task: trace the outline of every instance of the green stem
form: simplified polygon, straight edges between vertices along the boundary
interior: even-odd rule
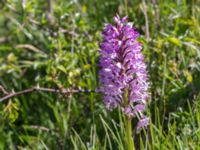
[[[132,135],[132,129],[131,118],[129,116],[125,116],[125,125],[127,138],[128,150],[135,150],[134,143]],[[124,103],[126,107],[128,104],[128,89],[126,89],[125,88],[123,97],[124,99]]]
[[[128,117],[126,117],[126,130],[127,140],[128,146],[128,150],[135,150],[133,139],[132,134],[132,132],[131,119]]]

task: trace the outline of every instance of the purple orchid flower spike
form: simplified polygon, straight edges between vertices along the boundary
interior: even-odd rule
[[[101,86],[100,90],[104,95],[104,101],[106,108],[111,109],[120,106],[124,112],[126,116],[132,117],[139,116],[139,121],[137,127],[138,132],[142,127],[146,127],[149,122],[149,118],[142,114],[146,107],[146,102],[149,96],[148,91],[149,85],[147,72],[143,54],[141,52],[142,48],[142,44],[137,41],[139,34],[129,23],[127,23],[128,18],[127,16],[121,19],[117,14],[114,18],[115,25],[107,24],[104,29],[103,33],[103,41],[100,46],[100,78]],[[124,95],[126,95],[127,99],[128,100],[124,100]]]

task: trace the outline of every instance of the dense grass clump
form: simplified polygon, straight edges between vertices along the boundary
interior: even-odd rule
[[[116,109],[111,112],[107,111],[103,103],[102,95],[95,91],[99,86],[98,72],[99,68],[99,43],[102,39],[101,32],[105,23],[112,22],[112,18],[117,14],[124,16],[128,15],[141,36],[138,40],[143,44],[143,50],[151,84],[149,105],[147,113],[150,117],[150,125],[147,130],[142,130],[138,135],[135,128],[133,128],[134,141],[136,149],[168,150],[179,149],[200,149],[200,143],[200,28],[200,0],[180,0],[176,2],[169,0],[141,0],[73,0],[69,1],[59,0],[49,0],[45,1],[37,0],[32,1],[26,0],[1,0],[0,5],[0,127],[0,149],[73,149],[80,150],[84,149],[97,150],[102,149],[127,150],[126,135],[123,115],[120,109]],[[32,88],[30,92],[1,101],[3,96]],[[132,120],[133,127],[137,124],[137,120]],[[53,92],[46,91],[46,89],[58,90]]]

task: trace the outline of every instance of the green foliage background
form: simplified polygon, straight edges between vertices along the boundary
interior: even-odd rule
[[[200,0],[194,0],[123,0],[37,0],[0,0],[0,84],[9,92],[21,90],[36,86],[61,89],[68,88],[79,88],[93,90],[98,88],[98,46],[101,40],[101,32],[105,23],[113,22],[112,18],[117,13],[121,16],[128,14],[130,20],[141,34],[140,40],[143,44],[143,52],[147,62],[151,85],[151,99],[149,104],[148,113],[151,117],[151,124],[147,131],[142,131],[139,135],[135,135],[135,144],[137,149],[171,150],[176,149],[200,149],[200,34]],[[107,111],[104,107],[101,95],[96,93],[81,93],[62,95],[44,92],[32,92],[0,103],[0,149],[87,149],[91,150],[106,149],[126,149],[126,143],[123,120],[123,116],[119,110]],[[6,96],[0,91],[0,97]]]

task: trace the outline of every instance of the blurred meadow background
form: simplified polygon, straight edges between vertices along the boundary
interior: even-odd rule
[[[70,0],[0,0],[0,94],[1,98],[11,93],[34,87],[41,87],[57,89],[79,89],[94,90],[99,87],[98,78],[98,70],[99,44],[102,40],[101,33],[105,23],[113,22],[113,16],[118,13],[121,17],[128,15],[130,20],[141,34],[139,40],[143,45],[143,52],[148,68],[151,85],[150,91],[151,95],[148,107],[148,113],[151,118],[151,122],[149,128],[139,134],[135,134],[135,119],[133,122],[134,138],[136,149],[140,150],[200,150],[200,0],[194,0]],[[93,92],[82,92],[63,94],[39,91],[35,91],[11,98],[0,102],[0,149],[28,149],[48,150],[46,149],[67,150],[127,150],[122,113],[117,109],[110,112],[105,109],[101,94]]]

